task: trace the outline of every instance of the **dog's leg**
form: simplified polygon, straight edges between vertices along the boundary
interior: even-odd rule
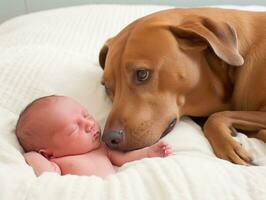
[[[247,165],[253,161],[250,155],[237,141],[232,138],[233,132],[232,130],[237,129],[244,133],[247,132],[254,132],[253,136],[266,142],[266,112],[258,111],[225,111],[216,113],[210,116],[204,126],[204,133],[207,138],[212,146],[215,153],[218,157],[232,162],[238,164]]]
[[[266,129],[262,129],[256,133],[253,137],[261,140],[265,142],[266,144]]]

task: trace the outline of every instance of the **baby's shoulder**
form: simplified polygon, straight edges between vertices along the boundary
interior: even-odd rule
[[[101,147],[101,148],[85,153],[84,154],[72,155],[60,157],[50,159],[51,162],[55,162],[56,164],[61,165],[68,163],[79,163],[83,162],[87,160],[89,160],[91,161],[96,159],[106,157],[107,159],[107,152],[105,147]]]
[[[81,154],[83,155],[75,155],[59,157],[51,159],[50,161],[56,163],[61,169],[62,170],[64,171],[64,169],[69,168],[76,168],[77,165],[82,165],[80,164],[86,162],[87,159],[86,154]]]

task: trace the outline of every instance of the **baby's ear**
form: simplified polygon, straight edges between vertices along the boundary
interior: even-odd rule
[[[39,153],[45,157],[45,158],[50,159],[52,156],[53,158],[53,152],[51,150],[45,149],[41,149],[37,152]]]

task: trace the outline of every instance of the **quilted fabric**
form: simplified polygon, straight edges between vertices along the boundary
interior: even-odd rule
[[[248,167],[235,165],[215,157],[206,139],[203,135],[199,127],[188,118],[183,118],[171,133],[164,139],[174,146],[174,154],[167,158],[161,158],[145,159],[129,163],[118,169],[118,173],[110,176],[104,180],[98,177],[75,176],[71,175],[61,176],[51,173],[45,173],[37,179],[32,169],[25,162],[22,155],[23,151],[18,142],[14,133],[15,124],[19,113],[32,100],[41,96],[53,94],[66,95],[73,97],[87,108],[95,117],[102,127],[111,106],[100,83],[102,71],[98,64],[98,53],[105,40],[115,34],[127,24],[135,19],[155,11],[167,8],[162,6],[152,6],[90,5],[46,11],[23,16],[10,20],[0,26],[0,159],[0,199],[25,199],[29,200],[54,199],[76,200],[87,199],[153,199],[203,199],[227,200],[236,199],[248,199],[266,200],[266,166]],[[250,140],[240,134],[239,140],[252,152],[257,161],[263,164],[263,158],[266,154],[265,144],[256,140]],[[266,10],[264,7],[249,7],[243,9]]]

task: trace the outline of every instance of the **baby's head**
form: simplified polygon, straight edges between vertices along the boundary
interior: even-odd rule
[[[69,155],[74,155],[86,153],[99,147],[100,145],[100,129],[97,123],[84,107],[69,97],[61,96],[47,96],[38,99],[29,104],[20,115],[16,128],[16,134],[20,143],[26,152],[31,151],[35,151],[39,152],[48,158],[53,157],[59,157]]]

